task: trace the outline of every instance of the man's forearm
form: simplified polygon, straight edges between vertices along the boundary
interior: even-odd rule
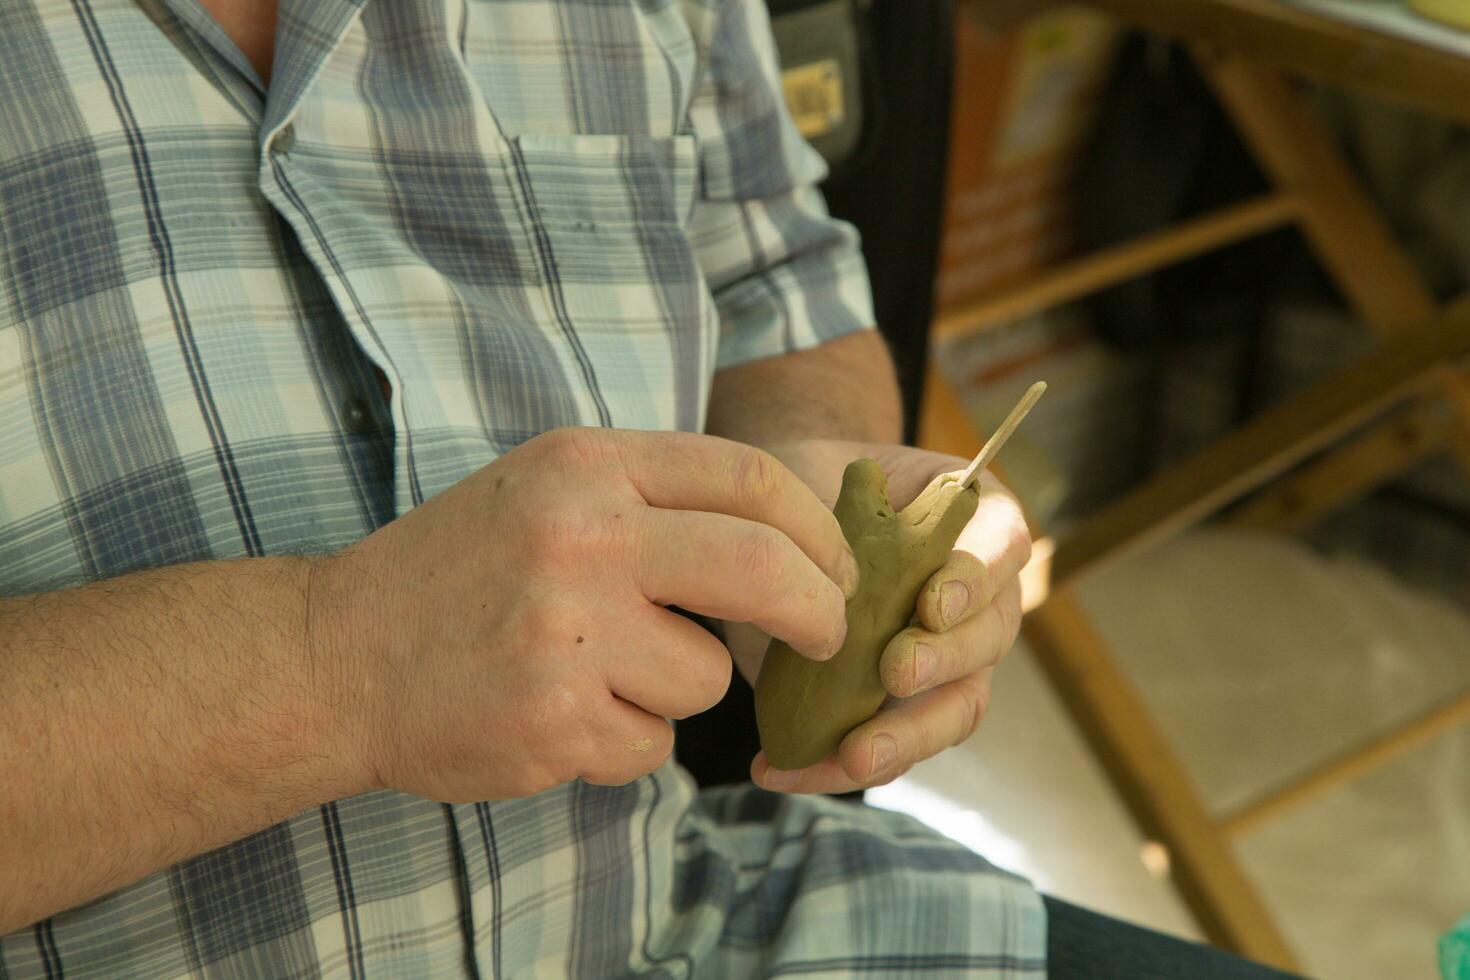
[[[715,375],[706,430],[711,434],[762,446],[808,438],[830,438],[882,443],[899,443],[902,435],[902,409],[891,357],[876,330],[844,336],[814,349],[737,366]]]
[[[0,935],[121,886],[160,868],[247,835],[311,806],[360,789],[347,757],[334,749],[344,743],[320,667],[312,662],[307,599],[312,560],[284,558],[205,563],[154,570],[63,591],[0,601],[0,661],[7,670],[0,705]]]

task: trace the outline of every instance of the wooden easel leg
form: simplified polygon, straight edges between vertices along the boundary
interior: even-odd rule
[[[1203,73],[1262,168],[1279,190],[1298,201],[1300,225],[1310,245],[1353,310],[1381,340],[1423,326],[1437,312],[1434,297],[1345,162],[1327,129],[1292,83],[1275,71],[1234,56],[1196,49],[1196,58]],[[1465,478],[1470,480],[1470,381],[1462,367],[1444,364],[1437,397],[1447,404],[1455,421],[1444,443]],[[1338,501],[1320,498],[1318,510],[1330,510]],[[1343,500],[1353,487],[1345,484]]]
[[[1197,53],[1200,68],[1264,171],[1279,190],[1293,194],[1298,203],[1300,224],[1312,248],[1354,310],[1381,337],[1410,330],[1428,321],[1436,310],[1435,300],[1367,197],[1323,125],[1290,82],[1275,71],[1228,54]]]
[[[1415,463],[1445,449],[1455,421],[1434,399],[1421,399],[1395,411],[1354,438],[1253,496],[1224,519],[1229,526],[1294,533],[1311,526],[1318,518],[1384,484]]]
[[[1070,590],[1062,590],[1026,617],[1023,627],[1026,640],[1145,834],[1166,847],[1175,884],[1211,942],[1237,953],[1284,970],[1296,970],[1295,959],[1253,886],[1245,879],[1224,833],[1204,807],[1182,767]]]
[[[1436,706],[1389,732],[1376,736],[1348,749],[1286,784],[1272,790],[1228,815],[1223,822],[1226,833],[1233,835],[1248,831],[1256,826],[1343,784],[1359,778],[1405,753],[1470,722],[1470,691],[1466,691]]]
[[[1243,875],[1221,824],[1206,810],[1186,774],[1069,588],[1063,586],[1027,616],[1022,629],[1053,685],[1142,828],[1169,850],[1173,880],[1209,938],[1223,947],[1283,969],[1294,969],[1294,958],[1257,892]],[[1292,201],[1307,239],[1349,303],[1382,341],[1408,333],[1435,320],[1435,301],[1373,207],[1322,125],[1281,74],[1228,55],[1200,52],[1201,68],[1284,200]],[[1241,517],[1244,522],[1265,525],[1305,520],[1396,474],[1439,444],[1447,447],[1470,476],[1470,385],[1463,370],[1447,359],[1419,404],[1390,417],[1347,446],[1341,455],[1327,454],[1300,474],[1285,496],[1267,497]],[[929,430],[937,440],[963,442],[953,394],[943,384],[942,404],[934,404]],[[1079,549],[1088,556],[1110,552],[1121,539],[1106,529]],[[1062,553],[1076,554],[1079,542],[1068,540],[1058,554],[1058,573],[1067,571]],[[1218,488],[1213,481],[1202,488],[1182,487],[1203,499]],[[1222,482],[1240,479],[1233,468],[1221,474]],[[1173,503],[1172,484],[1165,484],[1164,503]],[[1126,533],[1139,522],[1113,521]]]

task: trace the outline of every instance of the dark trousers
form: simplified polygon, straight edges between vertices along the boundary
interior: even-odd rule
[[[1051,980],[1287,980],[1291,975],[1230,955],[1214,948],[1188,942],[1098,914],[1048,896],[1043,896],[1048,922],[1048,974]]]

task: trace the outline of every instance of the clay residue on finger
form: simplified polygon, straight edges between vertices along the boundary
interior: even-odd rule
[[[654,739],[646,737],[626,743],[628,748],[640,753],[645,753],[651,749]]]

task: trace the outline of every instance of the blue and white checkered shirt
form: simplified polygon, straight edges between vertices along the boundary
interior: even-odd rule
[[[270,90],[195,0],[3,0],[0,4],[0,592],[21,594],[181,561],[336,549],[355,541],[536,433],[565,424],[700,430],[717,368],[812,346],[871,323],[866,278],[853,231],[827,216],[815,186],[823,171],[781,108],[768,25],[758,0],[283,0]],[[700,794],[673,764],[625,788],[570,784],[527,800],[450,806],[387,792],[336,801],[0,940],[0,978],[264,977],[912,975],[1026,976],[1043,972],[1043,911],[1030,887],[905,818],[835,803],[742,790]]]

